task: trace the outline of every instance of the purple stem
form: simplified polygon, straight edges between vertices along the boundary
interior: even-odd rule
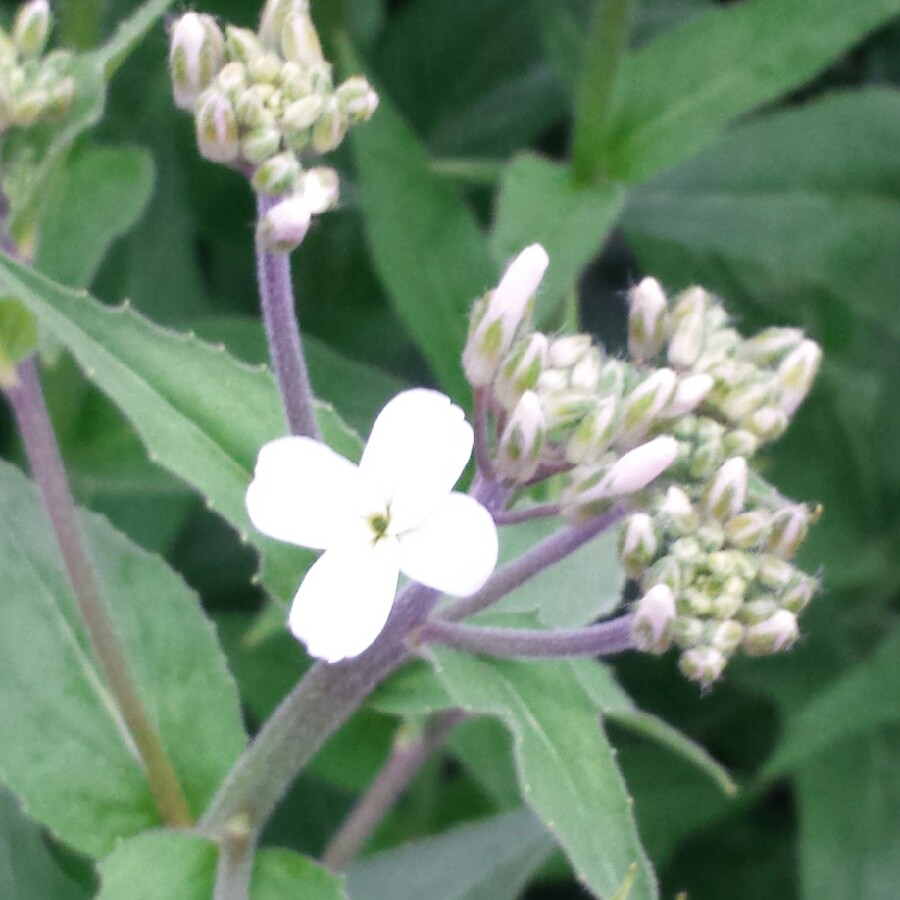
[[[559,515],[561,511],[560,505],[556,503],[547,503],[511,510],[501,510],[494,513],[493,517],[496,524],[501,526],[516,524],[531,520]]]

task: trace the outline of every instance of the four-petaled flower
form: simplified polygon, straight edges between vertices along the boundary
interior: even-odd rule
[[[400,572],[427,586],[455,596],[467,596],[482,587],[497,562],[498,536],[491,514],[472,497],[451,491],[471,456],[474,434],[461,409],[435,390],[414,389],[395,396],[378,415],[358,467],[317,440],[297,436],[279,438],[262,447],[245,502],[252,522],[261,533],[296,545],[325,550],[306,575],[294,599],[288,627],[312,655],[333,663],[359,654],[369,647],[383,628],[393,604]]]

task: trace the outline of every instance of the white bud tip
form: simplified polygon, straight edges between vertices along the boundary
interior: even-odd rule
[[[678,442],[670,436],[660,436],[633,449],[620,458],[612,467],[600,486],[605,496],[612,497],[629,495],[647,486],[668,468],[675,461],[678,450]]]
[[[534,244],[525,248],[508,266],[495,291],[492,303],[501,309],[510,308],[523,309],[528,299],[535,293],[543,278],[549,263],[549,256],[540,244]]]
[[[311,210],[304,197],[293,196],[274,205],[266,214],[260,224],[260,239],[271,252],[286,253],[296,248],[303,240],[308,230],[311,220]]]

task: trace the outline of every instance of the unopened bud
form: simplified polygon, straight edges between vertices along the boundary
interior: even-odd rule
[[[577,334],[554,338],[549,345],[548,354],[548,363],[550,367],[560,369],[568,369],[575,365],[591,347],[592,339],[590,335],[584,334]]]
[[[263,52],[254,56],[246,67],[252,83],[270,85],[274,88],[279,83],[283,62],[275,52]]]
[[[227,54],[230,60],[235,61],[247,66],[258,56],[263,53],[263,48],[256,33],[249,29],[236,27],[232,25],[227,25],[225,31],[225,43]]]
[[[771,554],[764,554],[759,557],[757,577],[762,585],[781,592],[792,583],[798,572],[794,566],[779,556]]]
[[[629,354],[635,359],[645,361],[652,359],[660,350],[665,339],[667,320],[667,302],[665,294],[656,278],[646,277],[629,290],[628,343]]]
[[[723,464],[708,487],[704,497],[704,505],[708,512],[720,519],[732,518],[742,511],[745,502],[748,476],[748,468],[746,460],[742,457],[732,457]]]
[[[534,244],[522,251],[508,267],[496,289],[490,295],[480,316],[476,316],[473,320],[462,359],[467,378],[474,387],[486,386],[493,380],[501,361],[509,351],[517,331],[527,314],[529,305],[542,279],[549,263],[549,257],[542,246]]]
[[[198,149],[205,158],[214,162],[225,163],[234,161],[239,155],[238,125],[232,104],[224,94],[216,90],[210,90],[201,96],[195,122]]]
[[[193,111],[200,95],[212,82],[224,63],[224,38],[214,19],[209,15],[190,12],[179,17],[172,29],[169,64],[175,104],[182,110]]]
[[[755,510],[741,513],[726,522],[724,528],[726,537],[731,544],[741,549],[747,550],[758,549],[768,537],[772,526],[772,518],[768,512],[761,510]]]
[[[361,76],[353,76],[339,85],[336,92],[338,104],[350,124],[366,121],[371,118],[377,108],[379,101],[378,95],[366,79]]]
[[[535,388],[546,365],[548,345],[548,339],[544,334],[536,332],[520,342],[502,364],[493,385],[494,394],[502,406],[508,410],[512,410],[524,392]]]
[[[537,394],[532,391],[526,391],[513,411],[499,440],[495,466],[501,477],[508,481],[523,483],[529,480],[537,470],[544,441],[545,425],[541,402]]]
[[[740,343],[739,353],[741,357],[759,365],[767,365],[777,361],[800,345],[804,338],[802,330],[795,328],[771,327]]]
[[[678,614],[673,626],[673,640],[680,649],[688,649],[696,646],[702,642],[707,632],[707,628],[701,618],[687,614]]]
[[[34,89],[15,96],[10,113],[12,123],[22,128],[27,128],[33,125],[45,114],[50,99],[47,91],[42,89]]]
[[[11,38],[4,29],[0,26],[0,66],[7,67],[15,66],[18,61],[18,52]]]
[[[287,15],[292,12],[305,13],[308,9],[308,0],[267,0],[262,13],[258,33],[261,41],[268,50],[280,50],[282,26]]]
[[[670,554],[658,560],[647,571],[641,581],[642,586],[646,591],[656,584],[665,584],[675,593],[682,588],[684,581],[681,565]]]
[[[669,363],[675,367],[684,369],[689,368],[695,363],[703,350],[706,330],[706,314],[710,301],[708,293],[700,287],[692,287],[681,294],[673,307],[669,327],[670,333],[667,354]]]
[[[748,626],[745,631],[743,641],[743,649],[746,654],[752,656],[770,655],[789,649],[796,641],[799,636],[799,630],[796,617],[793,613],[785,609],[780,609],[770,617],[760,622]]]
[[[295,156],[291,153],[284,152],[273,156],[256,170],[251,179],[254,190],[269,196],[279,196],[293,191],[297,179],[301,172],[301,167]]]
[[[677,381],[676,373],[672,369],[664,368],[654,371],[625,397],[623,411],[623,430],[630,435],[640,435],[650,426],[672,399]]]
[[[815,595],[819,587],[818,582],[815,578],[800,573],[790,582],[779,598],[781,606],[796,615],[803,611]]]
[[[587,411],[570,436],[565,449],[566,460],[574,465],[597,459],[605,452],[612,442],[617,430],[619,407],[619,403],[615,397],[604,397]]]
[[[592,345],[583,356],[572,367],[570,371],[570,384],[573,390],[588,393],[596,393],[599,384],[602,368],[602,356],[600,348]]]
[[[777,439],[784,433],[788,426],[789,422],[787,414],[780,408],[772,406],[764,406],[747,417],[741,425],[763,442],[769,442]]]
[[[723,547],[725,541],[723,528],[717,521],[712,520],[704,522],[697,530],[695,537],[703,550],[708,553],[716,552]]]
[[[759,450],[760,440],[752,431],[742,428],[729,430],[722,439],[722,451],[729,456],[741,456],[747,458],[751,457]]]
[[[660,436],[637,447],[624,455],[614,463],[592,493],[595,498],[611,498],[627,496],[645,488],[667,469],[674,462],[677,452],[677,441],[669,436]]]
[[[291,252],[302,242],[308,230],[311,220],[311,210],[303,197],[291,196],[271,207],[262,218],[258,227],[258,236],[262,244],[268,251],[282,254]]]
[[[674,541],[669,550],[670,554],[681,564],[689,565],[695,567],[705,563],[707,558],[707,554],[703,550],[699,542],[694,536],[684,536]]]
[[[633,611],[632,637],[636,648],[641,651],[656,654],[662,654],[671,646],[673,626],[675,619],[675,605],[673,593],[670,588],[662,583],[650,589],[635,605]]]
[[[690,680],[700,684],[703,688],[707,688],[722,676],[727,660],[724,654],[716,648],[704,646],[698,646],[687,650],[682,654],[679,660],[679,667],[683,674]]]
[[[308,68],[322,63],[324,59],[318,34],[308,12],[304,11],[289,12],[284,18],[281,28],[281,46],[284,58],[301,66]]]
[[[771,402],[775,396],[776,388],[774,379],[763,377],[737,385],[729,390],[720,401],[719,406],[723,414],[733,422],[737,423],[747,419],[755,411]]]
[[[668,405],[662,412],[662,416],[669,418],[676,418],[693,412],[703,401],[712,389],[714,381],[710,375],[701,373],[680,378],[677,383],[674,394]]]
[[[246,161],[255,165],[262,164],[273,156],[279,151],[281,142],[281,132],[276,128],[260,128],[249,132],[242,138],[240,144],[241,154]]]
[[[331,151],[338,147],[346,134],[347,126],[347,121],[341,112],[335,99],[331,98],[325,102],[322,112],[314,124],[312,130],[312,146],[316,153],[323,154]]]
[[[819,517],[804,504],[798,504],[782,509],[775,513],[772,519],[772,528],[767,549],[780,556],[790,558],[795,554],[807,536],[809,525]]]
[[[685,535],[693,532],[698,528],[699,518],[688,496],[683,489],[673,484],[668,489],[662,500],[657,507],[657,511],[666,530],[676,534]]]
[[[48,0],[30,0],[19,9],[15,19],[12,31],[12,38],[21,56],[26,59],[33,59],[38,57],[43,53],[49,36],[51,24],[51,12]]]
[[[766,595],[758,596],[754,599],[744,603],[738,614],[738,618],[746,625],[751,625],[764,621],[769,618],[780,608],[774,597],[773,595]]]
[[[647,513],[635,513],[626,519],[619,533],[618,549],[620,561],[629,577],[636,578],[651,564],[658,550],[659,542],[653,526],[653,519]]]
[[[740,646],[745,633],[744,625],[732,620],[726,620],[714,624],[708,627],[705,641],[710,646],[719,651],[727,657],[733,654]]]
[[[305,131],[313,125],[325,109],[325,100],[321,95],[312,94],[288,104],[281,118],[281,122],[286,131],[291,132]]]
[[[300,179],[298,191],[302,196],[313,214],[319,214],[332,209],[338,204],[340,193],[340,183],[337,171],[329,167],[315,167],[304,172]]]
[[[743,605],[746,583],[736,575],[726,581],[721,593],[717,593],[712,599],[710,612],[715,618],[723,620],[732,619],[738,614]]]
[[[781,362],[777,371],[777,378],[781,392],[780,406],[788,416],[792,416],[809,392],[818,371],[822,356],[821,348],[814,341],[806,339]]]
[[[46,114],[53,117],[59,117],[65,114],[70,109],[75,98],[76,86],[74,78],[68,76],[61,79],[50,89],[46,109]]]

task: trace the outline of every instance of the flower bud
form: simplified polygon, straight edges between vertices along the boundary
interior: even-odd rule
[[[307,170],[300,178],[299,191],[313,214],[319,214],[334,208],[338,204],[340,193],[340,183],[338,173],[333,168],[321,166]]]
[[[377,108],[379,101],[378,95],[366,79],[361,76],[353,76],[342,83],[337,89],[336,93],[338,104],[346,119],[352,124],[369,120]]]
[[[657,514],[661,524],[666,531],[676,535],[686,535],[694,532],[699,527],[699,518],[687,494],[678,486],[672,484],[668,489],[662,501],[657,507]]]
[[[323,63],[324,59],[318,34],[308,12],[304,10],[288,12],[285,16],[281,28],[280,39],[283,55],[286,60],[296,63],[302,67],[307,68]]]
[[[732,518],[742,511],[745,502],[748,477],[748,468],[746,460],[742,457],[732,457],[723,464],[708,487],[704,497],[704,505],[708,512],[720,519]]]
[[[712,599],[710,612],[715,618],[723,620],[732,619],[737,616],[743,605],[746,583],[736,575],[726,580],[721,593],[716,594]]]
[[[725,655],[714,647],[698,646],[685,651],[679,659],[679,668],[688,679],[699,684],[705,689],[720,678],[727,662]]]
[[[619,533],[618,549],[620,561],[629,577],[636,578],[651,564],[659,548],[659,542],[653,526],[653,519],[647,513],[634,513],[626,519]]]
[[[228,62],[220,69],[214,81],[215,87],[225,94],[234,106],[238,97],[242,95],[247,87],[247,71],[244,65],[238,62]]]
[[[768,537],[771,531],[772,521],[771,515],[762,509],[740,513],[726,522],[724,528],[727,540],[733,545],[744,550],[751,550],[758,549]]]
[[[178,108],[188,111],[193,111],[201,94],[212,82],[224,63],[224,38],[214,19],[208,15],[190,12],[181,16],[176,22],[171,33],[169,65],[175,103]]]
[[[255,165],[262,164],[273,156],[279,151],[281,142],[281,132],[276,128],[267,128],[263,127],[249,132],[242,138],[240,144],[241,154],[246,161]]]
[[[566,444],[565,452],[566,460],[574,465],[597,459],[605,452],[612,442],[617,430],[619,405],[615,397],[605,397],[589,409],[578,424]]]
[[[729,430],[722,439],[722,451],[729,456],[741,456],[748,458],[752,457],[758,450],[760,443],[759,439],[752,431],[742,428]]]
[[[623,409],[623,429],[629,436],[635,436],[645,432],[671,400],[674,394],[677,378],[673,369],[663,368],[654,371],[626,396]]]
[[[246,129],[253,129],[265,127],[274,127],[276,123],[274,115],[267,109],[257,90],[251,88],[236,94],[233,103],[235,114],[239,125]]]
[[[665,339],[667,319],[667,301],[663,290],[657,279],[647,276],[629,290],[628,343],[629,354],[635,359],[645,361],[652,359],[660,350]]]
[[[743,640],[743,649],[746,654],[752,656],[769,655],[789,649],[796,641],[799,636],[799,630],[796,617],[793,613],[785,609],[780,609],[764,621],[750,625],[746,628]]]
[[[701,373],[679,378],[672,398],[668,405],[662,412],[662,416],[666,418],[676,418],[693,412],[703,401],[712,389],[714,382],[713,378],[705,373]]]
[[[804,504],[797,504],[782,509],[775,513],[772,519],[772,528],[767,549],[780,556],[790,558],[795,554],[807,536],[809,525],[819,517]]]
[[[316,153],[323,154],[332,151],[338,147],[346,134],[347,128],[347,122],[338,107],[335,98],[326,101],[322,112],[312,127],[312,146]]]
[[[646,487],[668,468],[674,462],[677,452],[677,441],[669,436],[661,436],[639,446],[625,454],[612,466],[591,493],[593,499],[623,497],[634,493]]]
[[[550,367],[558,369],[568,369],[574,366],[584,355],[591,348],[592,340],[591,336],[587,334],[577,334],[554,338],[549,345],[548,354],[548,363]]]
[[[283,62],[275,52],[263,52],[253,57],[247,67],[250,78],[253,83],[270,85],[274,87],[279,84]]]
[[[700,287],[692,287],[681,294],[672,311],[669,326],[670,335],[667,354],[670,365],[683,369],[690,368],[696,361],[703,350],[706,327],[706,315],[710,300],[708,293]]]
[[[665,584],[674,592],[680,591],[684,581],[680,564],[672,556],[668,555],[658,560],[647,571],[641,579],[641,584],[645,591],[658,584]]]
[[[780,406],[788,416],[792,416],[807,395],[817,374],[822,356],[821,348],[814,341],[807,339],[792,351],[780,364],[776,375],[781,392]]]
[[[763,586],[779,591],[784,589],[791,584],[798,573],[797,569],[790,563],[778,556],[771,554],[764,554],[759,557],[757,577]]]
[[[695,536],[702,549],[707,553],[712,553],[720,550],[724,544],[724,531],[721,525],[716,521],[712,520],[704,522],[697,530]]]
[[[24,5],[20,7],[14,22],[12,32],[12,38],[21,57],[28,59],[33,59],[39,57],[45,49],[51,26],[51,12],[48,0],[29,0]]]
[[[659,584],[648,591],[633,607],[632,639],[637,650],[654,654],[662,654],[671,646],[673,626],[675,621],[675,606],[673,593],[670,588],[663,584]]]
[[[719,405],[721,412],[733,422],[737,423],[745,420],[761,407],[770,403],[774,398],[776,391],[775,380],[767,377],[758,377],[753,380],[739,384],[729,390],[720,401]]]
[[[311,220],[311,210],[303,197],[295,195],[281,201],[270,208],[260,221],[258,228],[258,237],[266,250],[276,253],[288,253],[295,249],[303,240],[308,230]]]
[[[537,470],[544,441],[545,427],[543,412],[538,395],[532,391],[526,391],[513,411],[499,440],[495,465],[498,473],[507,481],[523,483],[529,480]]]
[[[767,365],[773,363],[798,347],[804,338],[803,330],[797,328],[771,327],[740,343],[739,353],[741,357],[759,365]]]
[[[764,406],[747,417],[742,423],[743,427],[757,437],[759,441],[768,442],[778,439],[785,431],[789,423],[787,414],[780,408],[772,406]]]
[[[732,620],[713,623],[707,630],[706,643],[727,657],[733,654],[740,646],[745,633],[744,625]]]
[[[779,598],[781,606],[796,615],[803,611],[815,595],[818,589],[818,581],[812,577],[798,573],[785,589]]]
[[[233,107],[227,97],[220,91],[212,89],[201,96],[195,122],[197,144],[201,155],[213,162],[226,163],[234,161],[238,157],[239,151],[238,127]]]
[[[544,334],[537,332],[517,344],[501,366],[493,385],[494,394],[502,406],[508,410],[512,410],[524,392],[535,388],[546,365],[548,345],[548,339]]]
[[[4,29],[0,26],[0,66],[5,67],[14,67],[18,62],[18,52],[11,38]]]
[[[225,45],[227,53],[229,59],[247,66],[258,56],[264,52],[262,46],[256,33],[249,29],[236,27],[232,25],[227,25],[225,31]]]
[[[277,196],[291,192],[294,188],[296,180],[301,173],[301,167],[293,153],[283,152],[272,157],[259,167],[252,176],[251,182],[255,190],[269,196]]]
[[[684,650],[698,645],[704,640],[707,630],[703,620],[699,617],[686,614],[678,614],[673,626],[673,639],[677,646]]]
[[[46,115],[54,117],[63,116],[71,107],[75,99],[76,87],[74,78],[68,76],[61,79],[50,89],[46,107]]]
[[[262,13],[258,32],[260,40],[267,49],[277,51],[280,47],[282,27],[286,17],[290,12],[305,13],[308,9],[308,0],[267,0]]]
[[[669,552],[680,564],[685,564],[696,567],[705,563],[707,558],[707,554],[703,550],[699,542],[694,536],[684,536],[674,541],[671,546]]]
[[[534,244],[522,251],[508,267],[496,289],[490,294],[481,313],[473,318],[462,359],[467,378],[475,388],[491,384],[502,358],[507,354],[519,327],[526,316],[530,302],[543,277],[549,262],[546,252],[539,244]]]
[[[50,101],[49,93],[41,88],[24,92],[14,97],[10,116],[12,123],[21,128],[27,128],[35,124],[44,114]]]
[[[778,611],[779,605],[772,595],[766,594],[744,603],[737,615],[740,620],[745,624],[750,625],[765,621]]]
[[[293,132],[304,131],[310,128],[324,111],[326,103],[322,96],[315,94],[310,94],[303,98],[292,102],[287,107],[281,117],[281,124],[287,132]]]

